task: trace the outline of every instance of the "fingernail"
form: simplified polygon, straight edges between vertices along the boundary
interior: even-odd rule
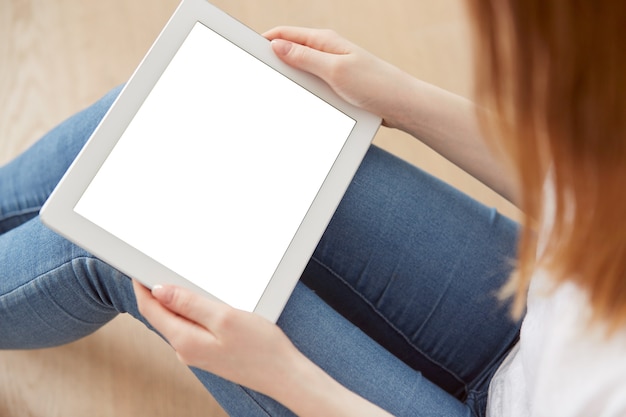
[[[271,41],[272,47],[274,51],[277,55],[287,55],[290,51],[294,43],[280,39],[275,39]]]
[[[158,284],[153,286],[151,292],[154,297],[163,303],[168,303],[172,298],[172,292],[171,288],[167,288],[162,286]]]

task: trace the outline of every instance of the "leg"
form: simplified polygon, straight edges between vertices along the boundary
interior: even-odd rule
[[[63,343],[80,337],[96,329],[120,311],[127,311],[141,319],[137,312],[129,279],[43,227],[35,217],[18,227],[4,227],[12,230],[0,236],[0,314],[4,318],[0,323],[0,340],[3,347],[37,347]],[[299,286],[279,322],[298,346],[328,371],[349,387],[400,415],[467,415],[469,411],[466,407],[378,346],[311,293]],[[272,415],[282,415],[284,410],[273,402],[202,372],[197,371],[200,378],[230,412],[236,415],[264,415],[265,410],[271,410]],[[23,166],[33,168],[25,157]],[[47,160],[55,155],[45,154],[42,159]],[[30,153],[34,161],[38,156]],[[383,386],[377,381],[386,381]]]
[[[138,312],[129,279],[47,229],[35,218],[0,237],[0,263],[3,267],[0,277],[0,348],[31,348],[57,345],[77,339],[97,329],[120,312],[127,312],[145,322]],[[294,293],[278,323],[301,350],[345,385],[398,415],[417,416],[469,416],[469,409],[389,353],[337,313],[300,283]],[[231,416],[293,416],[290,412],[275,401],[202,371],[194,370],[198,377]]]
[[[77,339],[94,331],[121,312],[128,312],[140,320],[129,279],[92,256],[44,227],[36,216],[39,209],[112,102],[116,95],[114,91],[98,103],[64,123],[19,157],[0,169],[0,209],[0,317],[0,348],[34,348],[58,345]],[[435,410],[432,404],[450,403],[449,415],[465,415],[467,409],[387,353],[300,284],[279,323],[304,351],[352,388],[384,405],[396,407],[398,416],[403,413],[415,415],[411,410],[419,404],[408,394],[401,402],[381,390],[377,383],[386,374],[387,385],[412,392],[433,392],[425,397],[432,402],[431,406],[421,405],[420,410]],[[196,369],[198,376],[232,415],[291,415],[283,407],[271,400]],[[377,376],[373,377],[372,358],[380,354],[387,358],[383,367],[378,367]],[[342,343],[326,344],[333,332]],[[352,372],[343,372],[347,360],[353,361]],[[358,353],[357,347],[366,349],[368,354]]]
[[[517,237],[517,225],[444,184],[380,150],[372,147],[331,222],[303,276],[303,281],[318,294],[298,286],[279,321],[280,326],[303,352],[344,385],[397,415],[483,415],[488,385],[492,374],[518,337],[519,324],[509,320],[506,304],[498,301],[497,292],[510,271]],[[237,386],[206,383],[220,389],[213,392],[227,410],[245,416]],[[254,393],[248,393],[271,415],[279,415],[280,406]],[[344,319],[336,309],[358,326]],[[215,378],[200,374],[200,379]],[[321,302],[318,295],[333,307]]]
[[[0,265],[4,265],[0,281],[0,345],[4,348],[25,348],[57,345],[77,339],[97,329],[121,311],[127,311],[142,321],[137,311],[130,281],[124,276],[47,229],[35,218],[0,236]],[[463,405],[388,353],[340,316],[300,284],[278,323],[302,350],[347,386],[399,415],[468,415],[469,411]],[[207,373],[195,370],[196,374],[231,415],[292,415],[283,407],[267,398],[234,385]],[[380,381],[384,381],[385,389],[381,389]]]
[[[18,157],[0,168],[0,284],[0,311],[3,319],[0,323],[0,335],[7,336],[0,339],[0,348],[27,348],[59,345],[91,333],[116,315],[109,306],[91,304],[96,298],[88,294],[80,277],[70,280],[71,274],[66,272],[65,268],[78,270],[81,263],[88,269],[103,269],[101,263],[83,251],[52,233],[39,223],[37,213],[49,195],[104,115],[120,91],[119,86],[93,105],[62,123]],[[73,307],[79,308],[80,303],[73,304],[72,299],[88,296],[84,311],[74,312]],[[50,297],[50,305],[46,305],[37,294],[44,294]],[[97,281],[90,284],[90,290],[100,291]],[[67,291],[58,291],[59,286]]]
[[[0,236],[0,349],[22,349],[55,346],[74,341],[93,332],[122,312],[135,308],[134,294],[128,278],[48,229],[36,217]]]
[[[515,254],[517,232],[515,224],[428,175],[374,147],[356,176],[317,249],[302,280],[334,308],[409,365],[461,400],[470,395],[472,401],[483,401],[491,374],[517,339],[519,324],[509,320],[508,305],[497,300],[497,292],[508,277]]]
[[[468,417],[472,415],[469,407],[463,404],[391,354],[331,308],[303,284],[299,283],[277,323],[302,352],[345,386],[397,416],[426,417]],[[241,387],[228,383],[210,374],[196,371],[198,376],[230,415],[237,416],[294,416],[289,411],[271,399]]]
[[[104,115],[119,92],[121,88],[116,88],[93,105],[69,119],[50,132],[28,150],[6,165],[0,168],[0,234],[9,230],[36,216],[41,206],[58,182]]]

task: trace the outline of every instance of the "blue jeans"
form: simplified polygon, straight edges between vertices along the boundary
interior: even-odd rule
[[[277,324],[300,350],[347,387],[397,415],[418,416],[483,416],[490,377],[518,337],[519,324],[509,320],[508,305],[497,300],[496,293],[508,275],[515,250],[517,225],[429,175],[372,146]],[[46,228],[39,221],[38,210],[115,98],[118,88],[92,106],[63,123],[13,161],[0,168],[0,349],[38,348],[63,344],[90,334],[124,311],[145,322],[139,313],[129,278]],[[291,415],[289,411],[272,400],[196,368],[192,370],[229,414],[242,416]]]

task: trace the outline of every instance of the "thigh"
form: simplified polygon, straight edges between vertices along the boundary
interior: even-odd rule
[[[9,163],[0,168],[0,234],[18,226],[36,216],[43,204],[98,124],[120,91],[119,86],[88,108],[78,113],[62,123],[43,137],[27,150]]]
[[[507,303],[500,302],[496,294],[507,278],[515,255],[517,228],[514,223],[427,174],[377,148],[372,147],[330,224],[303,276],[303,281],[335,309],[400,359],[458,398],[465,398],[496,366],[518,337],[519,325],[510,319]]]
[[[139,318],[131,282],[126,276],[47,228],[36,217],[1,235],[0,236],[0,349],[29,349],[56,346],[74,341],[95,331],[115,317],[120,312],[128,312]]]

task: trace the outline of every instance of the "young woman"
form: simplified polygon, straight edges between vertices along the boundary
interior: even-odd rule
[[[437,180],[378,149],[372,147],[329,226],[277,325],[171,286],[157,286],[151,292],[43,227],[37,217],[38,209],[117,94],[117,90],[55,129],[20,157],[0,169],[0,348],[27,348],[60,344],[88,334],[122,311],[156,327],[231,415],[287,415],[534,416],[624,416],[626,410],[626,229],[620,225],[626,210],[622,179],[626,177],[626,59],[618,43],[626,16],[626,5],[614,1],[468,0],[475,27],[479,108],[461,98],[414,79],[329,31],[283,27],[266,32],[277,55],[289,64],[319,76],[347,100],[382,116],[386,125],[409,132],[519,205],[526,214],[519,239],[516,225]],[[480,121],[492,147],[484,144]],[[512,305],[500,301],[512,294]]]

